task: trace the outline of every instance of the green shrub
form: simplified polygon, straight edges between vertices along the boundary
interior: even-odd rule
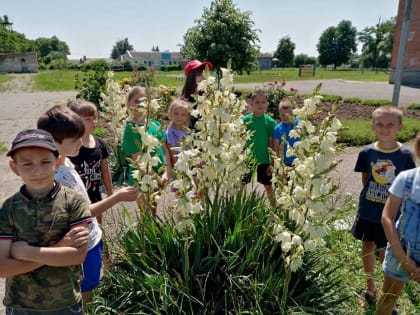
[[[105,92],[105,87],[106,81],[108,76],[109,66],[105,61],[98,60],[91,63],[87,63],[83,68],[82,73],[77,73],[75,76],[75,88],[78,92],[77,97],[94,103],[100,111],[101,93]],[[92,70],[85,70],[90,69]]]
[[[372,130],[370,121],[366,121],[350,119],[341,119],[342,124],[343,122],[344,129],[339,132],[337,142],[342,143],[348,146],[360,146],[368,144],[374,142],[376,139],[375,135]],[[416,133],[420,130],[420,126],[418,120],[410,118],[403,118],[403,127],[402,131],[397,134],[397,140],[403,143],[411,140],[416,137]]]
[[[8,149],[7,148],[4,144],[5,143],[0,143],[0,154],[1,154],[5,153]]]
[[[406,108],[410,109],[415,110],[420,110],[420,104],[416,103],[412,103]]]
[[[364,105],[376,107],[379,107],[385,105],[390,105],[393,103],[389,100],[365,100],[361,103]]]
[[[101,138],[104,138],[106,135],[106,130],[104,128],[98,127],[92,132],[92,134]]]
[[[330,257],[327,249],[305,254],[302,267],[287,277],[280,245],[273,241],[268,233],[270,220],[264,198],[254,193],[247,196],[240,194],[218,204],[207,203],[207,208],[202,212],[191,217],[194,228],[182,228],[182,225],[169,222],[158,222],[145,213],[138,224],[132,227],[124,227],[120,245],[122,250],[114,251],[119,254],[110,271],[103,280],[96,296],[90,306],[92,313],[129,314],[277,314],[292,313],[331,314],[340,309],[340,305],[350,296],[349,291],[341,285],[344,274],[340,273],[340,264],[330,264]],[[283,292],[287,292],[284,301],[281,300]]]
[[[357,97],[353,97],[349,98],[346,98],[342,101],[345,103],[361,104],[362,102],[361,98]]]
[[[322,98],[322,101],[327,102],[334,102],[342,100],[342,97],[341,96],[325,94],[321,94]]]

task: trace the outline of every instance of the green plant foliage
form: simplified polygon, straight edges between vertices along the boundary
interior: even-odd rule
[[[379,107],[385,105],[390,105],[393,103],[389,100],[364,100],[362,103],[362,105],[372,106],[375,107]]]
[[[95,313],[126,314],[280,314],[291,312],[318,314],[333,314],[350,295],[341,285],[339,266],[330,264],[328,250],[305,254],[304,264],[289,278],[285,276],[285,268],[280,246],[272,241],[266,229],[270,221],[267,215],[269,211],[263,198],[254,193],[247,195],[239,194],[218,204],[208,205],[204,211],[191,217],[194,228],[186,229],[172,222],[157,222],[148,214],[144,214],[140,222],[134,227],[125,227],[122,234],[119,253],[115,264],[105,278],[91,307]],[[280,308],[282,291],[285,285],[290,286],[284,310]]]
[[[375,135],[372,131],[371,125],[370,121],[357,120],[351,119],[342,119],[341,122],[343,123],[344,129],[339,132],[337,142],[342,143],[348,146],[360,146],[368,144],[373,142],[376,140]],[[418,120],[410,118],[403,118],[403,127],[402,131],[397,134],[397,140],[403,143],[412,140],[420,129],[419,125]]]
[[[105,92],[105,87],[106,81],[108,76],[109,66],[104,60],[99,60],[86,64],[81,76],[79,73],[75,75],[75,88],[78,92],[77,98],[81,98],[85,100],[89,101],[95,104],[100,111],[101,93]]]
[[[327,102],[337,102],[342,100],[342,97],[337,95],[323,94],[321,94],[322,97],[322,101]]]
[[[361,104],[362,102],[361,98],[357,97],[352,97],[350,98],[346,98],[342,101],[345,103],[348,103]]]
[[[92,132],[92,134],[101,138],[104,138],[106,135],[106,130],[104,128],[98,127]]]
[[[0,143],[0,154],[2,154],[6,152],[7,150],[7,148],[4,143]]]
[[[420,108],[420,104],[416,103],[411,103],[410,105],[409,103],[408,109],[417,110],[419,110]]]

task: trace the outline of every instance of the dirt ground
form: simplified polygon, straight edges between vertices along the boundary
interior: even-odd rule
[[[75,92],[32,92],[31,75],[18,75],[15,79],[0,89],[8,91],[0,93],[0,143],[9,148],[12,140],[18,131],[27,128],[34,128],[38,117],[53,105],[65,103],[70,98],[75,98]],[[341,153],[339,157],[342,161],[333,175],[337,183],[340,183],[340,193],[349,193],[356,198],[361,188],[361,182],[360,175],[352,172],[359,148],[347,148]],[[0,200],[16,192],[21,184],[20,179],[9,170],[8,163],[8,159],[4,154],[0,154],[0,174],[2,179],[0,182]],[[356,117],[369,119],[371,114],[372,108],[366,106],[341,104],[338,117]],[[0,301],[3,297],[4,287],[4,281],[0,278]],[[0,302],[0,313],[5,312]],[[418,111],[414,117],[419,117]]]

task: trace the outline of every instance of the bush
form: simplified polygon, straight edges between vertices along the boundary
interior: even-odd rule
[[[362,102],[361,98],[357,97],[353,97],[349,98],[346,98],[342,101],[345,103],[361,104]]]
[[[343,99],[342,98],[341,96],[325,94],[321,94],[322,98],[322,101],[327,102],[337,102]]]
[[[411,103],[408,107],[408,109],[416,110],[420,110],[420,104],[416,103]]]
[[[372,106],[375,107],[379,107],[385,105],[391,105],[392,103],[391,101],[387,100],[364,100],[362,103],[362,105]]]
[[[83,66],[83,70],[82,74],[75,74],[75,88],[78,92],[77,97],[89,101],[93,103],[97,106],[98,110],[101,110],[100,106],[101,98],[101,93],[105,92],[105,86],[107,78],[107,74],[109,70],[108,64],[104,61],[98,60],[99,61],[94,61]],[[85,69],[93,69],[91,71]]]
[[[241,194],[207,208],[201,213],[191,217],[195,227],[191,229],[183,229],[174,223],[159,223],[147,213],[135,227],[125,227],[121,239],[121,248],[115,264],[105,278],[96,298],[91,302],[94,313],[169,314],[280,314],[291,312],[318,314],[328,314],[340,308],[340,304],[350,296],[349,292],[341,284],[343,275],[339,271],[340,266],[330,264],[328,250],[324,249],[317,252],[307,253],[304,258],[304,265],[287,277],[280,245],[273,243],[267,230],[269,224],[268,209],[263,198],[254,193],[246,196]],[[282,292],[288,292],[282,301]]]

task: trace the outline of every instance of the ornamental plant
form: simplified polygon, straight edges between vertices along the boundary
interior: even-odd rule
[[[176,191],[171,202],[167,204],[170,214],[164,221],[155,220],[147,211],[137,224],[121,227],[120,244],[112,251],[115,255],[112,267],[91,306],[95,313],[178,314],[238,313],[259,314],[285,314],[289,313],[340,314],[340,308],[352,292],[344,286],[339,266],[330,264],[328,248],[323,247],[330,223],[335,219],[334,193],[336,189],[329,175],[337,164],[336,134],[341,125],[333,112],[315,124],[313,120],[317,113],[320,100],[319,89],[294,112],[302,120],[292,134],[301,138],[288,153],[296,156],[294,167],[285,167],[280,158],[274,158],[275,207],[256,191],[245,192],[240,181],[247,171],[245,143],[249,136],[240,117],[245,104],[229,89],[233,81],[230,69],[223,69],[223,76],[219,90],[212,76],[198,86],[204,93],[197,98],[197,105],[192,114],[199,118],[196,126],[197,130],[184,140],[183,146],[191,149],[182,151],[175,165],[172,186]],[[156,194],[157,180],[147,173],[154,161],[149,152],[160,143],[146,134],[144,128],[137,131],[144,137],[144,156],[132,162],[138,169],[137,177],[143,191],[152,198],[160,198],[159,190]],[[140,109],[147,115],[152,115],[155,101],[146,98]]]

